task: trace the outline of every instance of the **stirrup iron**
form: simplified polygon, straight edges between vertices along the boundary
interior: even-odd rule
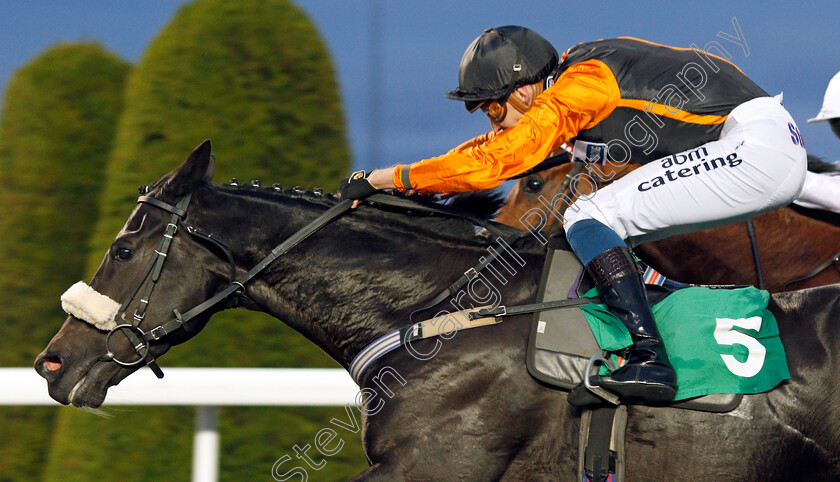
[[[609,358],[609,352],[602,350],[593,355],[590,359],[587,365],[583,382],[586,389],[598,397],[616,406],[620,405],[620,400],[617,395],[591,383],[590,379],[593,369],[597,370],[596,364],[605,364],[613,371],[617,369],[613,362]]]

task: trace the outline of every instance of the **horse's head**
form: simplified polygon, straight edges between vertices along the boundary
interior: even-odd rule
[[[209,140],[193,151],[182,165],[150,186],[147,195],[142,197],[111,245],[90,284],[77,283],[62,296],[62,305],[69,314],[62,327],[35,361],[35,370],[47,380],[50,396],[60,403],[95,407],[101,405],[108,389],[145,364],[153,362],[173,345],[184,341],[195,334],[209,318],[209,312],[196,318],[195,329],[186,334],[181,330],[159,340],[147,336],[152,329],[175,317],[174,310],[185,311],[207,299],[218,287],[219,278],[228,278],[225,262],[186,235],[175,235],[184,229],[182,221],[188,217],[186,209],[193,192],[212,178],[214,166]]]
[[[562,223],[558,222],[556,213],[563,211],[580,196],[590,194],[599,188],[625,175],[640,166],[632,164],[613,164],[585,166],[580,163],[568,163],[528,175],[520,179],[511,190],[495,220],[515,227],[541,231],[550,235],[563,230]]]

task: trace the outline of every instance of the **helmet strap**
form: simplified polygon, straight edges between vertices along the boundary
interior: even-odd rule
[[[511,95],[516,88],[516,84],[522,71],[522,66],[521,64],[524,47],[524,41],[528,31],[527,29],[523,29],[519,44],[517,47],[517,55],[516,60],[512,68],[513,70],[509,83],[504,96],[502,99],[507,100],[511,100]]]
[[[515,91],[509,96],[508,101],[518,111],[524,114],[528,110],[529,110],[535,99],[543,90],[543,82],[539,82],[527,86],[530,93],[530,98],[527,104],[517,97]]]

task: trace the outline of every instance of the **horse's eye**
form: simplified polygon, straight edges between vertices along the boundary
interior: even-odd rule
[[[130,249],[126,248],[118,248],[116,251],[115,255],[116,259],[123,260],[129,260],[132,256],[132,252]]]
[[[524,184],[524,188],[527,192],[536,193],[542,190],[544,183],[540,178],[534,177],[530,177],[525,180]]]

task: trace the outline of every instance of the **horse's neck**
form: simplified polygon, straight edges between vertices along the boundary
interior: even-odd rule
[[[435,233],[422,230],[414,231],[405,227],[359,221],[364,212],[350,212],[333,222],[280,258],[248,286],[246,307],[266,312],[286,323],[312,341],[340,363],[347,365],[360,350],[379,337],[410,323],[409,314],[452,283],[490,251],[483,243],[435,237]],[[251,226],[235,230],[240,236],[231,245],[238,246],[236,257],[241,272],[248,271],[275,247],[324,211],[324,206],[296,199],[291,204],[237,196],[238,211],[248,213],[248,217],[227,213],[228,220],[218,219],[216,225],[241,226],[246,218]],[[518,267],[517,279],[527,279],[524,292],[537,282],[534,267],[540,263],[531,255],[530,266]],[[509,292],[505,300],[515,301],[523,290],[509,282],[502,290]],[[250,239],[261,239],[257,247],[247,245]],[[360,210],[373,209],[364,205]]]
[[[752,248],[744,222],[718,228],[682,235],[673,236],[656,242],[643,244],[635,248],[640,257],[670,277],[684,282],[714,284],[751,284],[756,282]],[[781,291],[785,283],[807,273],[837,253],[837,247],[840,240],[840,227],[824,223],[804,215],[791,208],[783,208],[766,213],[753,219],[765,284],[770,291]]]
[[[801,290],[773,294],[770,306],[775,315],[781,339],[784,344],[788,362],[794,379],[812,386],[825,388],[810,393],[833,394],[832,406],[836,406],[836,388],[840,380],[840,371],[834,368],[816,371],[813,367],[836,367],[840,361],[840,325],[837,321],[840,317],[840,283]],[[807,378],[799,374],[808,373]],[[824,379],[818,378],[822,376],[828,377]]]
[[[794,279],[807,273],[837,254],[840,237],[840,225],[832,224],[823,219],[808,216],[793,208],[783,208],[766,214],[754,220],[759,238],[759,247],[762,261],[783,265],[785,269],[779,270],[781,283]],[[836,220],[837,215],[832,214]]]
[[[808,219],[828,225],[828,227],[824,227],[832,231],[840,231],[840,214],[832,211],[802,207],[792,203],[789,210]]]

